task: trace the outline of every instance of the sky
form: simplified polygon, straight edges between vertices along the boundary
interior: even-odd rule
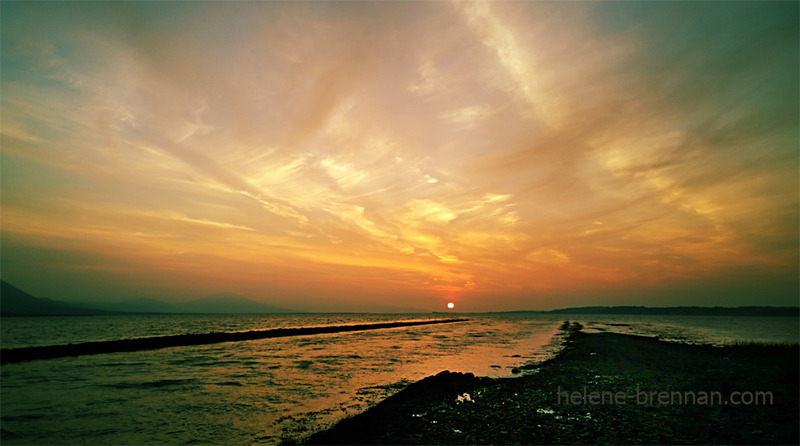
[[[585,305],[797,305],[799,274],[799,18],[797,2],[550,2],[546,1],[232,2],[2,2],[0,47],[0,272],[4,280],[37,296],[93,302],[147,297],[179,302],[226,292],[301,311],[443,311],[451,300],[460,311],[542,310]]]

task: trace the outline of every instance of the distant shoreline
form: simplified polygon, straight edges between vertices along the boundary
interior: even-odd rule
[[[795,444],[800,442],[798,408],[799,346],[755,344],[719,347],[667,343],[646,337],[607,333],[590,334],[575,332],[568,337],[568,344],[558,356],[538,366],[537,374],[496,380],[458,373],[443,372],[417,382],[366,411],[305,439],[306,444]],[[616,404],[609,398],[601,405],[591,392],[628,395]],[[724,402],[695,400],[703,392],[724,398]],[[768,393],[770,403],[754,404],[757,391],[763,397]],[[661,405],[658,399],[663,395],[680,398]],[[642,404],[636,401],[638,391],[646,395]],[[751,404],[741,404],[742,395]],[[285,438],[288,444],[296,440]]]
[[[532,311],[522,310],[516,311],[496,312],[500,314],[542,314],[565,315],[668,315],[693,316],[745,316],[768,317],[800,317],[800,307],[772,306],[709,307],[699,306],[654,307],[638,306],[590,306],[588,307],[574,307],[545,311]]]
[[[209,314],[312,314],[312,313],[281,308],[247,299],[240,296],[217,297],[209,299],[202,299],[178,305],[152,299],[144,299],[127,303],[107,304],[101,308],[94,304],[86,304],[36,297],[0,279],[0,317],[99,316],[134,315]],[[585,315],[597,314],[610,315],[688,315],[711,316],[777,316],[800,317],[800,306],[765,306],[713,307],[691,306],[661,307],[629,306],[596,306],[574,307],[550,310],[520,310],[493,312],[477,312],[477,314],[541,314],[564,315],[578,314]],[[472,314],[450,311],[433,311],[432,314],[461,315]],[[417,312],[411,311],[396,314],[428,314],[432,312],[421,310]],[[367,313],[388,314],[384,312],[363,312]]]

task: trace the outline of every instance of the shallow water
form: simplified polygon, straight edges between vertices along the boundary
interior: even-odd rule
[[[299,438],[328,426],[344,416],[357,413],[414,381],[444,370],[468,372],[486,376],[511,376],[514,367],[548,358],[559,350],[561,339],[557,328],[565,318],[583,323],[588,331],[616,331],[698,343],[728,343],[738,341],[798,342],[798,319],[744,317],[493,314],[468,316],[469,322],[213,344],[124,353],[115,353],[8,364],[2,367],[2,424],[2,444],[149,444],[208,443],[237,444],[277,443],[283,438]],[[159,315],[51,318],[11,318],[2,320],[2,348],[188,333],[197,333],[442,318],[439,315],[355,314],[296,315]]]
[[[356,413],[417,380],[445,369],[489,376],[510,376],[513,368],[527,362],[538,362],[555,353],[559,347],[558,318],[483,315],[470,317],[469,322],[271,339],[172,348],[150,351],[72,357],[4,365],[2,371],[2,413],[3,443],[82,443],[121,444],[188,443],[193,442],[235,444],[279,442],[282,437],[299,437],[329,425],[344,415]],[[65,339],[64,332],[79,333],[79,341],[112,339],[114,322],[129,337],[181,333],[189,327],[201,327],[191,332],[250,330],[288,326],[333,325],[379,321],[433,318],[419,315],[306,315],[298,316],[220,316],[215,326],[213,316],[124,316],[104,318],[63,318],[62,324],[80,325],[80,319],[89,320],[85,327],[101,327],[94,334],[71,326],[47,339],[43,334],[28,338],[19,335],[24,327],[46,321],[12,321],[15,327],[3,326],[4,332],[18,335],[10,339],[11,345],[42,345]]]

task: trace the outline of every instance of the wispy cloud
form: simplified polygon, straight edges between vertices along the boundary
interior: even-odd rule
[[[798,37],[795,3],[459,2],[244,3],[230,9],[214,4],[17,3],[5,5],[2,20],[2,209],[3,267],[24,282],[36,284],[38,247],[49,245],[70,259],[84,254],[119,259],[107,279],[128,290],[139,278],[164,274],[158,286],[166,290],[185,285],[187,293],[238,287],[237,292],[263,295],[263,289],[276,289],[310,306],[322,295],[351,306],[368,296],[390,294],[426,309],[445,299],[463,299],[461,307],[478,309],[553,306],[560,295],[588,304],[596,293],[619,291],[620,301],[642,297],[641,289],[664,290],[678,283],[733,277],[748,268],[777,284],[789,283],[798,271]],[[795,299],[797,290],[776,284],[773,304]],[[744,295],[730,298],[734,304],[750,303]]]

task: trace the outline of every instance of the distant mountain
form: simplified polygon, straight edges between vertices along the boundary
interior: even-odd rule
[[[621,306],[588,306],[565,308],[542,312],[552,314],[597,314],[620,315],[700,315],[705,316],[709,315],[722,316],[800,316],[800,307],[745,306],[739,307],[709,307],[689,306],[667,307]]]
[[[237,313],[289,313],[294,311],[255,301],[242,296],[227,294],[222,294],[185,302],[169,303],[154,299],[141,298],[112,303],[83,303],[79,305],[90,306],[110,311],[133,313],[177,313],[181,314],[212,313],[232,314]]]
[[[0,280],[0,316],[57,316],[80,315],[89,315],[110,314],[106,311],[78,306],[45,298],[35,297],[4,281]]]
[[[193,313],[290,313],[295,311],[252,300],[243,296],[228,294],[221,294],[174,305],[182,310],[180,312]]]
[[[131,299],[119,302],[70,302],[70,304],[87,307],[91,307],[113,312],[145,314],[156,313],[182,313],[176,306],[156,299],[142,298],[136,299]]]
[[[130,313],[144,314],[159,313],[290,313],[295,311],[252,300],[242,296],[231,294],[221,294],[186,302],[176,303],[168,303],[160,300],[143,298],[127,300],[120,302],[68,302],[36,297],[0,279],[2,286],[0,290],[0,316],[43,316],[66,315],[92,315]]]

